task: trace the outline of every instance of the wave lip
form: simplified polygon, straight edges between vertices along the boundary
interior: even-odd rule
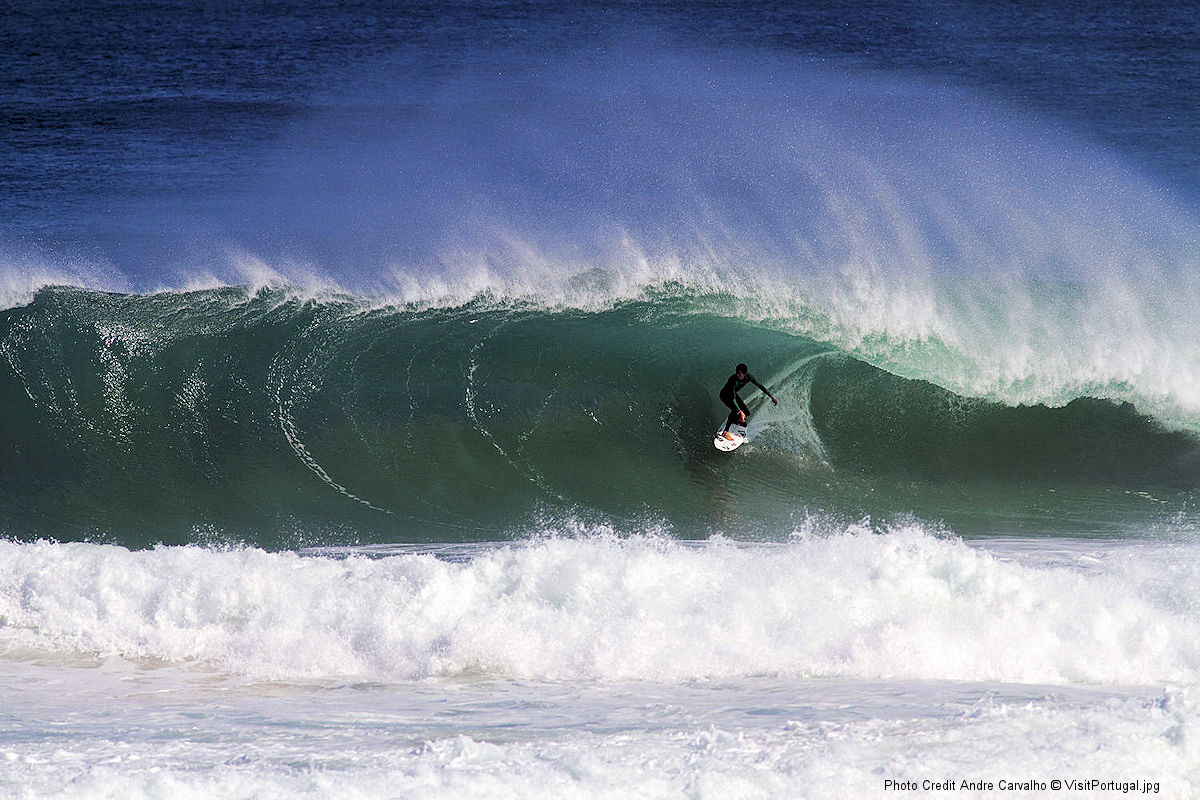
[[[1115,550],[1088,568],[1016,563],[912,527],[879,534],[858,530],[771,546],[739,546],[719,540],[692,547],[655,537],[583,536],[480,549],[464,562],[447,562],[428,555],[333,558],[258,551],[162,547],[145,552],[90,544],[1,543],[0,614],[5,650],[31,647],[53,652],[195,664],[257,679],[410,681],[434,677],[472,676],[559,681],[677,681],[756,675],[1053,683],[1194,684],[1200,677],[1200,631],[1190,610],[1200,606],[1200,599],[1165,590],[1160,562],[1166,559],[1176,577],[1195,578],[1196,561],[1189,550]]]

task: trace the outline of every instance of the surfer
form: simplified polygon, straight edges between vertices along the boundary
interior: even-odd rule
[[[774,405],[778,405],[777,399],[763,386],[750,375],[746,364],[742,363],[736,366],[735,372],[728,380],[720,392],[720,400],[732,410],[727,419],[721,435],[730,440],[735,438],[729,431],[730,426],[736,423],[745,425],[748,419],[749,410],[738,393],[747,383],[751,383],[768,396]]]

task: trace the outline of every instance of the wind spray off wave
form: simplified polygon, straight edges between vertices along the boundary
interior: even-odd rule
[[[878,73],[841,71],[760,53],[726,53],[717,61],[669,50],[633,58],[618,46],[607,56],[556,57],[549,64],[521,62],[502,74],[467,73],[389,94],[368,81],[361,104],[335,105],[292,129],[289,143],[304,165],[252,191],[254,207],[290,240],[314,239],[312,256],[350,290],[401,300],[456,305],[481,295],[595,309],[660,286],[680,286],[699,294],[728,293],[759,315],[907,377],[930,380],[959,394],[1004,402],[1061,404],[1088,394],[1132,401],[1175,425],[1193,427],[1199,404],[1196,257],[1200,231],[1194,212],[1111,153],[989,97]],[[239,239],[268,254],[279,249],[274,236],[247,229]],[[391,126],[397,103],[417,107]]]
[[[661,49],[653,58],[614,46],[608,55],[565,56],[396,84],[385,67],[356,83],[358,94],[316,105],[282,135],[288,157],[198,208],[184,229],[165,233],[177,250],[189,238],[215,242],[193,257],[156,263],[136,279],[113,277],[112,267],[78,268],[72,258],[43,268],[48,280],[121,290],[269,282],[342,289],[372,302],[453,307],[481,298],[597,310],[661,289],[736,298],[736,314],[819,340],[904,377],[928,380],[961,395],[1008,403],[1065,403],[1084,395],[1126,400],[1173,426],[1193,430],[1200,407],[1200,336],[1192,311],[1200,300],[1195,257],[1200,236],[1195,214],[1111,153],[988,97],[891,75],[837,70],[762,53],[724,53],[719,60]],[[21,280],[11,294],[18,303],[37,287]],[[147,207],[145,227],[166,225]]]

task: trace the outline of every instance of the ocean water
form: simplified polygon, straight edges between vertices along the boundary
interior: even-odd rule
[[[804,798],[881,797],[1195,797],[1200,790],[1200,391],[1200,109],[1200,14],[1184,4],[816,3],[276,3],[243,7],[157,0],[56,6],[18,2],[0,9],[0,797],[522,797]],[[729,455],[708,444],[724,413],[716,392],[741,360],[781,401],[750,393],[750,442]]]

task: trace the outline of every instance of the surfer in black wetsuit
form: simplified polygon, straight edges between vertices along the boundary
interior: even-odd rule
[[[730,426],[736,423],[746,424],[750,411],[737,393],[747,384],[751,383],[768,396],[774,405],[778,405],[776,398],[749,374],[747,365],[743,363],[737,365],[735,372],[727,381],[719,395],[722,402],[731,409],[721,435],[730,440],[734,438],[729,432]]]

